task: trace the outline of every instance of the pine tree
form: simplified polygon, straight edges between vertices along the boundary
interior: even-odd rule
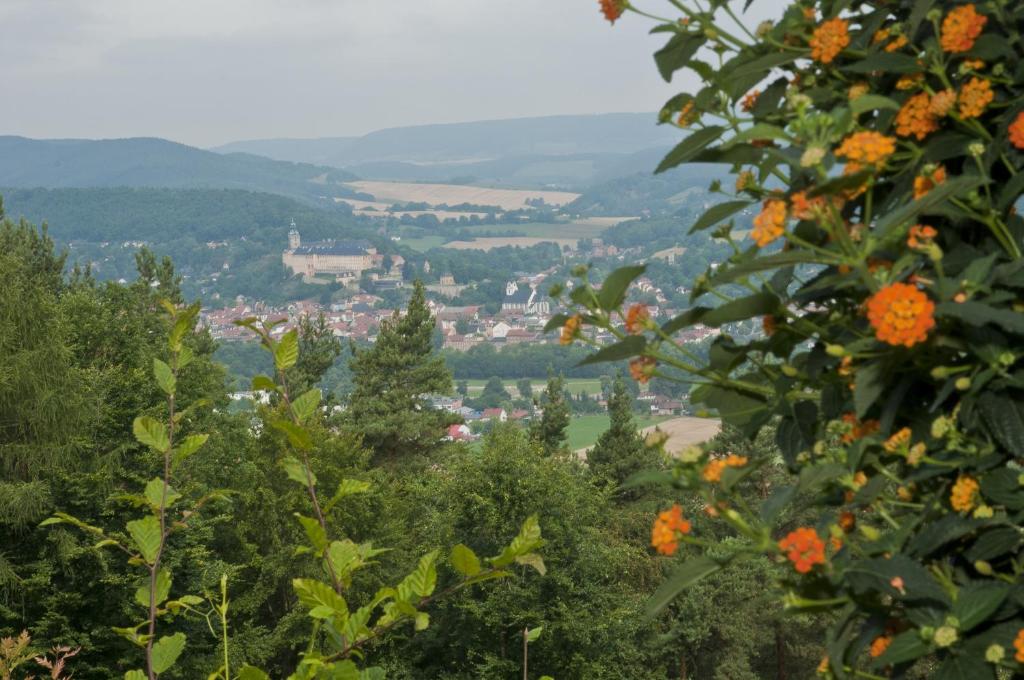
[[[656,452],[646,447],[638,431],[633,412],[633,398],[621,374],[614,381],[608,403],[610,422],[609,429],[603,433],[587,456],[590,470],[596,478],[620,485],[636,472],[654,467],[658,464],[658,457]],[[623,495],[627,498],[635,498],[637,491],[631,491]]]
[[[547,385],[545,390],[539,401],[539,405],[543,410],[542,416],[539,420],[535,419],[531,428],[531,437],[542,445],[545,454],[549,456],[557,453],[569,451],[566,445],[566,430],[570,421],[570,411],[565,396],[565,385],[564,378],[560,375],[549,374]]]
[[[421,282],[417,281],[405,315],[398,314],[382,324],[376,343],[373,348],[362,350],[352,346],[353,358],[350,362],[355,388],[350,396],[346,420],[353,429],[363,435],[365,445],[373,450],[377,461],[389,461],[430,452],[440,443],[447,426],[455,420],[446,412],[431,409],[425,398],[428,394],[449,394],[452,388],[452,379],[442,357],[434,353],[432,342],[435,323],[425,300],[425,292]]]

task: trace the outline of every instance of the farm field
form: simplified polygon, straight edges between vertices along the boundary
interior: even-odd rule
[[[518,235],[526,237],[571,239],[592,238],[599,237],[608,227],[575,221],[571,222],[508,224],[497,224],[477,225],[466,227],[465,230],[471,233],[479,232],[483,233],[499,231],[514,232]]]
[[[445,237],[438,235],[423,236],[410,238],[404,237],[398,243],[413,249],[419,252],[425,252],[433,248],[443,247],[445,241]]]
[[[459,250],[482,250],[487,251],[493,249],[507,246],[528,248],[541,243],[555,243],[561,246],[575,247],[579,239],[573,238],[552,238],[517,236],[515,237],[483,237],[468,241],[453,241],[443,245],[444,247]]]
[[[576,193],[538,190],[493,189],[468,185],[428,184],[361,180],[348,183],[351,188],[373,195],[377,202],[397,201],[424,202],[430,205],[470,203],[480,205],[498,206],[507,211],[527,207],[526,200],[531,199],[542,198],[547,204],[560,206],[570,203],[580,196]]]
[[[599,393],[601,389],[600,379],[566,379],[566,388],[574,395],[581,392],[590,395]],[[466,380],[470,395],[479,394],[487,381],[482,379]],[[546,379],[531,379],[532,390],[536,393],[544,390],[546,386]],[[503,381],[506,388],[514,397],[517,393],[515,378]]]
[[[596,443],[601,434],[609,428],[610,420],[607,414],[600,415],[590,415],[573,417],[567,429],[568,445],[571,451],[577,451],[591,447]],[[637,416],[635,419],[639,428],[648,428],[672,419],[672,416],[665,416],[647,417]]]

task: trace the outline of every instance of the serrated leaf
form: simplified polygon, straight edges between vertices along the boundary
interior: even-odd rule
[[[158,674],[166,671],[173,666],[183,650],[186,644],[186,636],[182,633],[177,633],[173,635],[162,637],[153,644],[152,651],[152,667],[154,672]]]
[[[161,453],[166,453],[170,447],[169,439],[165,426],[160,422],[149,416],[140,416],[135,418],[133,425],[133,432],[136,439],[141,443]]]
[[[877,658],[874,665],[879,668],[911,661],[919,658],[930,652],[931,648],[929,644],[922,639],[918,630],[912,629],[896,635],[883,654]]]
[[[475,553],[469,548],[461,543],[453,547],[450,559],[452,565],[462,576],[471,577],[477,575],[481,570],[481,564],[479,559]]]
[[[628,287],[633,281],[644,273],[647,265],[635,265],[616,269],[606,278],[597,297],[601,310],[610,311],[617,309],[624,301]]]
[[[132,669],[134,670],[127,671],[124,675],[124,680],[146,680],[146,677],[142,670]]]
[[[685,67],[700,48],[706,41],[706,37],[701,33],[692,33],[678,32],[662,48],[653,54],[659,72],[667,82],[671,82],[674,72]]]
[[[537,515],[532,515],[525,520],[519,532],[509,545],[504,548],[501,554],[488,560],[495,567],[500,568],[512,564],[518,556],[532,552],[543,543],[541,532]]]
[[[709,208],[694,224],[691,228],[689,233],[692,234],[698,231],[715,226],[724,220],[754,204],[752,202],[744,200],[738,200],[723,202]]]
[[[900,106],[896,101],[890,98],[879,95],[866,94],[858,97],[850,103],[850,108],[854,115],[858,115],[864,112],[883,109],[899,110]]]
[[[703,314],[700,321],[707,326],[716,327],[737,321],[764,315],[776,311],[780,305],[777,297],[769,293],[757,293],[746,297],[732,300]]]
[[[298,425],[289,420],[279,419],[270,420],[270,425],[286,435],[291,445],[297,449],[302,450],[308,450],[312,448],[312,439],[307,431]]]
[[[322,391],[318,388],[313,388],[302,394],[292,402],[292,407],[300,423],[306,423],[315,412],[322,399]]]
[[[161,543],[161,535],[160,524],[156,517],[149,515],[142,519],[128,522],[126,526],[128,532],[146,562],[152,564],[158,554]]]
[[[406,578],[414,593],[420,597],[427,597],[432,594],[436,586],[437,578],[436,565],[437,551],[433,551],[421,557],[416,569]]]
[[[209,434],[195,434],[185,437],[174,449],[173,455],[174,465],[176,466],[198,451],[209,439]]]
[[[648,601],[645,608],[645,617],[649,619],[656,615],[687,587],[718,571],[722,568],[718,562],[706,556],[702,556],[679,565],[663,582]]]
[[[299,349],[297,329],[292,329],[283,335],[276,345],[273,352],[274,356],[275,366],[279,371],[284,371],[294,366],[297,362]]]
[[[296,458],[288,456],[282,459],[280,464],[285,471],[288,478],[304,486],[308,486],[311,482],[314,486],[318,480],[315,475],[311,470],[307,470],[306,466]]]
[[[1011,591],[1007,584],[980,582],[976,582],[967,585],[960,589],[952,608],[951,613],[959,620],[959,629],[966,632],[981,624],[999,608]]]
[[[265,375],[258,375],[252,378],[251,388],[254,391],[278,392],[278,385],[269,377]]]
[[[689,161],[719,138],[726,128],[719,126],[709,126],[694,132],[669,152],[658,166],[655,172],[657,174]]]
[[[169,395],[175,393],[176,383],[176,379],[170,367],[163,361],[158,358],[153,358],[153,370],[154,376],[158,384],[165,393]]]
[[[345,478],[340,482],[337,490],[333,496],[324,507],[324,512],[327,512],[343,499],[348,496],[368,492],[372,487],[371,483],[365,481]]]
[[[294,514],[303,527],[310,543],[318,555],[322,554],[328,545],[328,541],[325,529],[316,519],[296,513]]]
[[[156,585],[156,600],[155,604],[160,605],[167,599],[172,583],[172,579],[169,571],[165,569],[161,569],[157,574]],[[150,584],[148,580],[145,584],[137,589],[135,595],[135,601],[143,607],[148,609],[150,605]]]
[[[293,588],[301,603],[310,609],[311,616],[318,618],[325,618],[336,617],[339,625],[344,625],[349,615],[348,605],[344,598],[336,592],[328,584],[312,579],[292,579]],[[312,611],[317,609],[317,615]]]
[[[527,629],[526,638],[527,643],[531,643],[539,639],[543,630],[543,626],[539,626],[532,629]]]
[[[888,372],[884,368],[881,362],[872,362],[858,369],[854,390],[854,400],[857,418],[864,418],[868,411],[882,394],[886,386],[885,378]]]
[[[919,199],[909,202],[887,213],[878,223],[875,230],[880,240],[884,240],[891,230],[900,228],[909,223],[919,215],[936,207],[951,197],[959,194],[968,192],[984,183],[984,179],[974,176],[962,176],[945,181],[935,187]]]
[[[263,671],[253,666],[246,664],[238,671],[237,680],[270,680],[270,677]]]
[[[856,61],[842,67],[841,70],[853,73],[867,73],[878,71],[893,73],[914,73],[921,70],[918,60],[907,55],[893,53],[881,52],[869,56],[864,59]]]
[[[536,553],[527,553],[529,554],[519,556],[515,558],[516,563],[532,567],[541,575],[546,575],[546,566],[541,556]]]
[[[978,400],[982,417],[989,431],[995,439],[1009,451],[1017,455],[1024,450],[1024,410],[1021,403],[1010,398],[1005,398],[991,392],[986,392]]]
[[[162,503],[165,507],[169,507],[182,496],[169,486],[167,486],[165,495],[164,488],[164,481],[160,478],[154,478],[147,483],[144,493],[146,499],[153,508],[159,508]]]

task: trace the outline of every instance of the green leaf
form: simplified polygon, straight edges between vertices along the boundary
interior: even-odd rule
[[[980,654],[976,655],[967,653],[949,655],[933,676],[933,680],[996,680],[996,675],[993,665],[987,663]]]
[[[414,593],[420,597],[427,597],[431,595],[436,587],[437,577],[436,567],[437,551],[433,551],[421,557],[417,567],[407,579]]]
[[[354,661],[347,659],[334,663],[329,677],[333,680],[360,680],[360,673]],[[310,676],[313,677],[320,677],[318,676]]]
[[[174,448],[173,456],[174,466],[178,465],[196,452],[206,443],[209,438],[209,434],[194,434],[186,437]]]
[[[896,635],[884,653],[875,660],[874,665],[879,668],[891,665],[899,664],[917,659],[930,652],[930,645],[922,639],[918,630],[912,629]]]
[[[991,323],[1013,333],[1024,334],[1024,314],[1007,309],[996,308],[979,301],[968,300],[961,303],[949,302],[943,302],[936,305],[935,313],[937,317],[955,318],[971,326],[980,326]]]
[[[318,555],[321,555],[328,545],[328,541],[325,529],[316,519],[304,516],[299,513],[294,514],[304,529],[310,543]]]
[[[312,448],[312,440],[308,432],[300,426],[289,420],[279,419],[274,419],[270,421],[270,425],[286,435],[291,445],[297,449],[302,450],[308,450]]]
[[[426,629],[429,627],[430,617],[428,613],[424,612],[417,612],[414,619],[414,627],[416,631],[421,631]]]
[[[163,504],[165,508],[170,506],[182,496],[175,491],[168,484],[165,494],[164,487],[164,481],[160,478],[154,478],[147,483],[144,493],[146,499],[154,509],[158,508]]]
[[[159,522],[156,517],[150,515],[142,519],[128,522],[126,526],[128,532],[139,549],[142,556],[146,562],[152,564],[158,554],[161,543],[161,532]]]
[[[247,664],[242,666],[237,676],[237,680],[270,680],[270,677],[263,671],[253,666]]]
[[[756,257],[748,261],[727,267],[720,267],[711,278],[711,284],[729,283],[748,274],[802,264],[819,264],[812,254],[799,250],[792,250]]]
[[[966,632],[986,621],[1002,604],[1010,592],[1009,586],[1001,583],[983,582],[973,582],[960,589],[952,608],[951,613],[959,620],[959,630]]]
[[[317,480],[312,471],[307,469],[305,465],[297,459],[289,456],[282,459],[280,464],[284,469],[288,478],[300,484],[305,487],[311,482],[314,486]]]
[[[619,268],[612,272],[605,280],[597,297],[602,310],[611,311],[618,309],[624,300],[629,286],[633,281],[644,273],[646,269],[646,265],[635,265]]]
[[[674,72],[686,66],[707,39],[702,33],[687,33],[681,32],[673,36],[662,49],[655,52],[654,57],[659,73],[667,82],[671,82]]]
[[[373,487],[370,482],[346,478],[341,481],[335,494],[324,507],[324,513],[328,512],[339,502],[347,496],[368,492]]]
[[[278,385],[269,377],[265,375],[258,375],[253,377],[251,387],[253,391],[278,392]]]
[[[563,327],[570,317],[568,314],[556,314],[549,319],[544,328],[544,332],[547,333],[553,330]]]
[[[176,379],[170,367],[163,361],[157,358],[153,358],[153,370],[157,383],[166,394],[170,395],[174,394],[176,386]]]
[[[695,156],[719,138],[726,128],[720,126],[709,126],[696,131],[676,146],[673,150],[668,153],[655,170],[655,174],[660,173],[689,161]]]
[[[728,140],[727,146],[729,146],[751,140],[780,140],[789,142],[793,139],[784,129],[777,126],[765,123],[758,123],[743,130]]]
[[[706,556],[701,556],[680,565],[665,579],[647,603],[645,609],[645,618],[650,619],[656,615],[686,588],[720,570],[723,566],[718,562]]]
[[[536,553],[529,553],[515,558],[516,563],[534,568],[541,576],[546,575],[546,566],[541,556]]]
[[[527,643],[531,643],[539,639],[543,630],[543,626],[539,626],[532,629],[527,629],[526,639]]]
[[[920,199],[906,203],[886,214],[878,223],[875,231],[883,241],[887,236],[889,231],[901,227],[915,219],[918,215],[929,211],[953,196],[968,192],[982,184],[984,180],[976,176],[963,176],[947,180],[931,190]]]
[[[135,418],[133,425],[133,429],[134,435],[139,442],[161,453],[166,453],[170,447],[168,435],[165,426],[160,422],[149,416],[140,416]]]
[[[986,392],[978,398],[978,406],[988,430],[997,441],[1008,451],[1017,455],[1024,450],[1024,404],[1007,397],[998,395],[992,392]]]
[[[336,592],[328,584],[312,579],[297,579],[292,580],[293,588],[301,603],[310,609],[310,615],[314,618],[324,619],[336,617],[340,625],[344,625],[349,615],[348,605],[344,598]]]
[[[914,73],[922,70],[916,58],[901,54],[881,52],[869,56],[865,59],[843,66],[841,70],[852,73],[867,73],[878,71],[893,73]]]
[[[171,576],[169,571],[161,568],[157,574],[156,585],[156,604],[160,606],[168,597],[172,582]],[[150,605],[150,584],[147,578],[147,582],[136,590],[135,597],[136,602],[143,607],[148,609]]]
[[[162,673],[171,668],[185,647],[186,641],[186,636],[182,633],[177,633],[170,636],[164,636],[155,642],[152,649],[152,667],[154,672],[158,674]]]
[[[716,327],[733,322],[767,314],[776,311],[779,306],[779,300],[775,295],[768,293],[757,293],[746,297],[733,300],[710,310],[702,316],[701,322],[707,326]]]
[[[503,550],[501,554],[493,558],[488,558],[492,565],[499,568],[509,565],[518,557],[532,552],[543,544],[537,515],[532,515],[525,520],[518,535]]]
[[[737,200],[720,203],[708,209],[694,224],[691,228],[689,233],[692,234],[698,231],[709,228],[716,225],[740,211],[754,204],[753,202],[742,200]]]
[[[131,670],[126,672],[124,676],[124,680],[146,680],[146,675],[140,670]]]
[[[858,115],[864,112],[883,109],[899,110],[900,106],[896,101],[890,98],[879,95],[865,94],[852,101],[850,107],[854,115]]]
[[[481,570],[481,564],[479,559],[475,553],[469,548],[462,544],[457,544],[452,550],[450,560],[453,567],[462,575],[468,577],[476,576]]]
[[[275,367],[280,371],[284,371],[292,367],[296,364],[299,350],[297,329],[292,329],[283,335],[274,348],[274,355]]]
[[[857,418],[863,418],[871,407],[882,394],[886,386],[885,379],[888,373],[880,362],[876,361],[858,369],[854,392],[854,399]]]
[[[581,366],[598,363],[617,361],[633,357],[642,353],[646,345],[646,339],[640,335],[633,335],[619,342],[605,346],[593,354],[585,358],[576,365]]]
[[[322,399],[322,391],[318,388],[313,388],[301,395],[292,402],[292,407],[300,423],[306,423],[315,412]]]

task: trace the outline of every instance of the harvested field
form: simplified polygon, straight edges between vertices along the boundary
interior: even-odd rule
[[[721,424],[718,419],[700,418],[689,416],[680,416],[667,419],[655,425],[645,427],[640,431],[644,436],[658,429],[668,434],[669,438],[665,445],[666,451],[672,455],[678,454],[691,445],[699,444],[712,438],[721,430]],[[576,453],[581,459],[585,459],[589,447],[576,449]]]
[[[459,250],[481,250],[488,251],[494,248],[510,246],[515,247],[530,247],[542,243],[557,243],[560,247],[567,245],[574,248],[577,243],[578,239],[570,238],[509,237],[508,237],[485,237],[467,241],[455,241],[444,244],[444,247]]]
[[[511,210],[524,208],[528,199],[541,198],[550,205],[564,205],[578,198],[579,194],[567,192],[532,190],[495,189],[465,185],[433,184],[375,181],[357,181],[346,184],[351,188],[373,195],[377,202],[397,201],[410,202],[424,202],[430,205],[448,204],[455,205],[466,203],[481,205],[498,206],[506,210]]]

